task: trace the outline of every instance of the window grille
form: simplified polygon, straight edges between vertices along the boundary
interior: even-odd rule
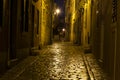
[[[0,27],[2,27],[3,19],[3,0],[0,0]]]
[[[112,5],[112,22],[116,22],[117,20],[117,0],[113,0]]]

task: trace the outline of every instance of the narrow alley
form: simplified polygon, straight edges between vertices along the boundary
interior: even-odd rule
[[[9,70],[0,80],[107,80],[106,76],[105,75],[102,70],[95,61],[93,57],[89,56],[92,54],[85,54],[83,53],[83,49],[82,47],[77,45],[73,45],[72,43],[68,42],[58,42],[51,45],[49,45],[44,48],[41,50],[37,51],[37,56],[30,57],[24,60],[13,68],[14,69]]]
[[[120,80],[120,0],[0,0],[0,80]]]

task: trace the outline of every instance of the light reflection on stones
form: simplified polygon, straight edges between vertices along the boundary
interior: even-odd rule
[[[50,46],[46,49],[43,49],[42,53],[40,53],[39,58],[39,60],[31,66],[30,67],[27,71],[28,74],[25,73],[21,75],[21,77],[27,75],[31,74],[33,77],[33,79],[31,80],[35,80],[35,77],[39,77],[40,78],[36,80],[56,80],[54,79],[59,80],[59,79],[63,80],[61,79],[70,80],[88,80],[89,77],[83,61],[82,54],[81,56],[82,51],[77,51],[74,46],[70,46],[70,43],[68,47],[65,43],[64,45],[62,44],[54,44]],[[33,72],[30,72],[31,71]]]

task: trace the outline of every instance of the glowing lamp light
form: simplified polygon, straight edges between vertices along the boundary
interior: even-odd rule
[[[62,31],[64,32],[65,30],[63,27]]]
[[[60,13],[60,9],[56,9],[56,13],[59,14]]]

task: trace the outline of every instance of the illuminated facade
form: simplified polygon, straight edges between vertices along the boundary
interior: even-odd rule
[[[120,21],[119,18],[119,8],[120,6],[118,5],[120,1],[114,0],[93,0],[66,0],[66,16],[65,20],[69,27],[68,29],[70,30],[68,36],[68,37],[70,40],[72,42],[76,44],[82,45],[84,48],[85,52],[91,52],[95,55],[100,64],[107,73],[111,76],[111,80],[119,80],[120,78],[118,74],[120,74],[120,64],[119,59],[120,61],[120,54],[119,56],[120,50],[120,44],[119,39],[120,31],[119,26],[120,26],[118,22]]]
[[[81,44],[85,47],[89,47],[90,45],[90,34],[91,36],[90,31],[91,19],[90,21],[91,17],[91,9],[90,11],[91,5],[91,1],[87,0],[89,1],[72,0],[68,1],[66,1],[66,22],[69,26],[69,31],[70,29],[69,33],[70,41],[72,41],[74,43]]]

